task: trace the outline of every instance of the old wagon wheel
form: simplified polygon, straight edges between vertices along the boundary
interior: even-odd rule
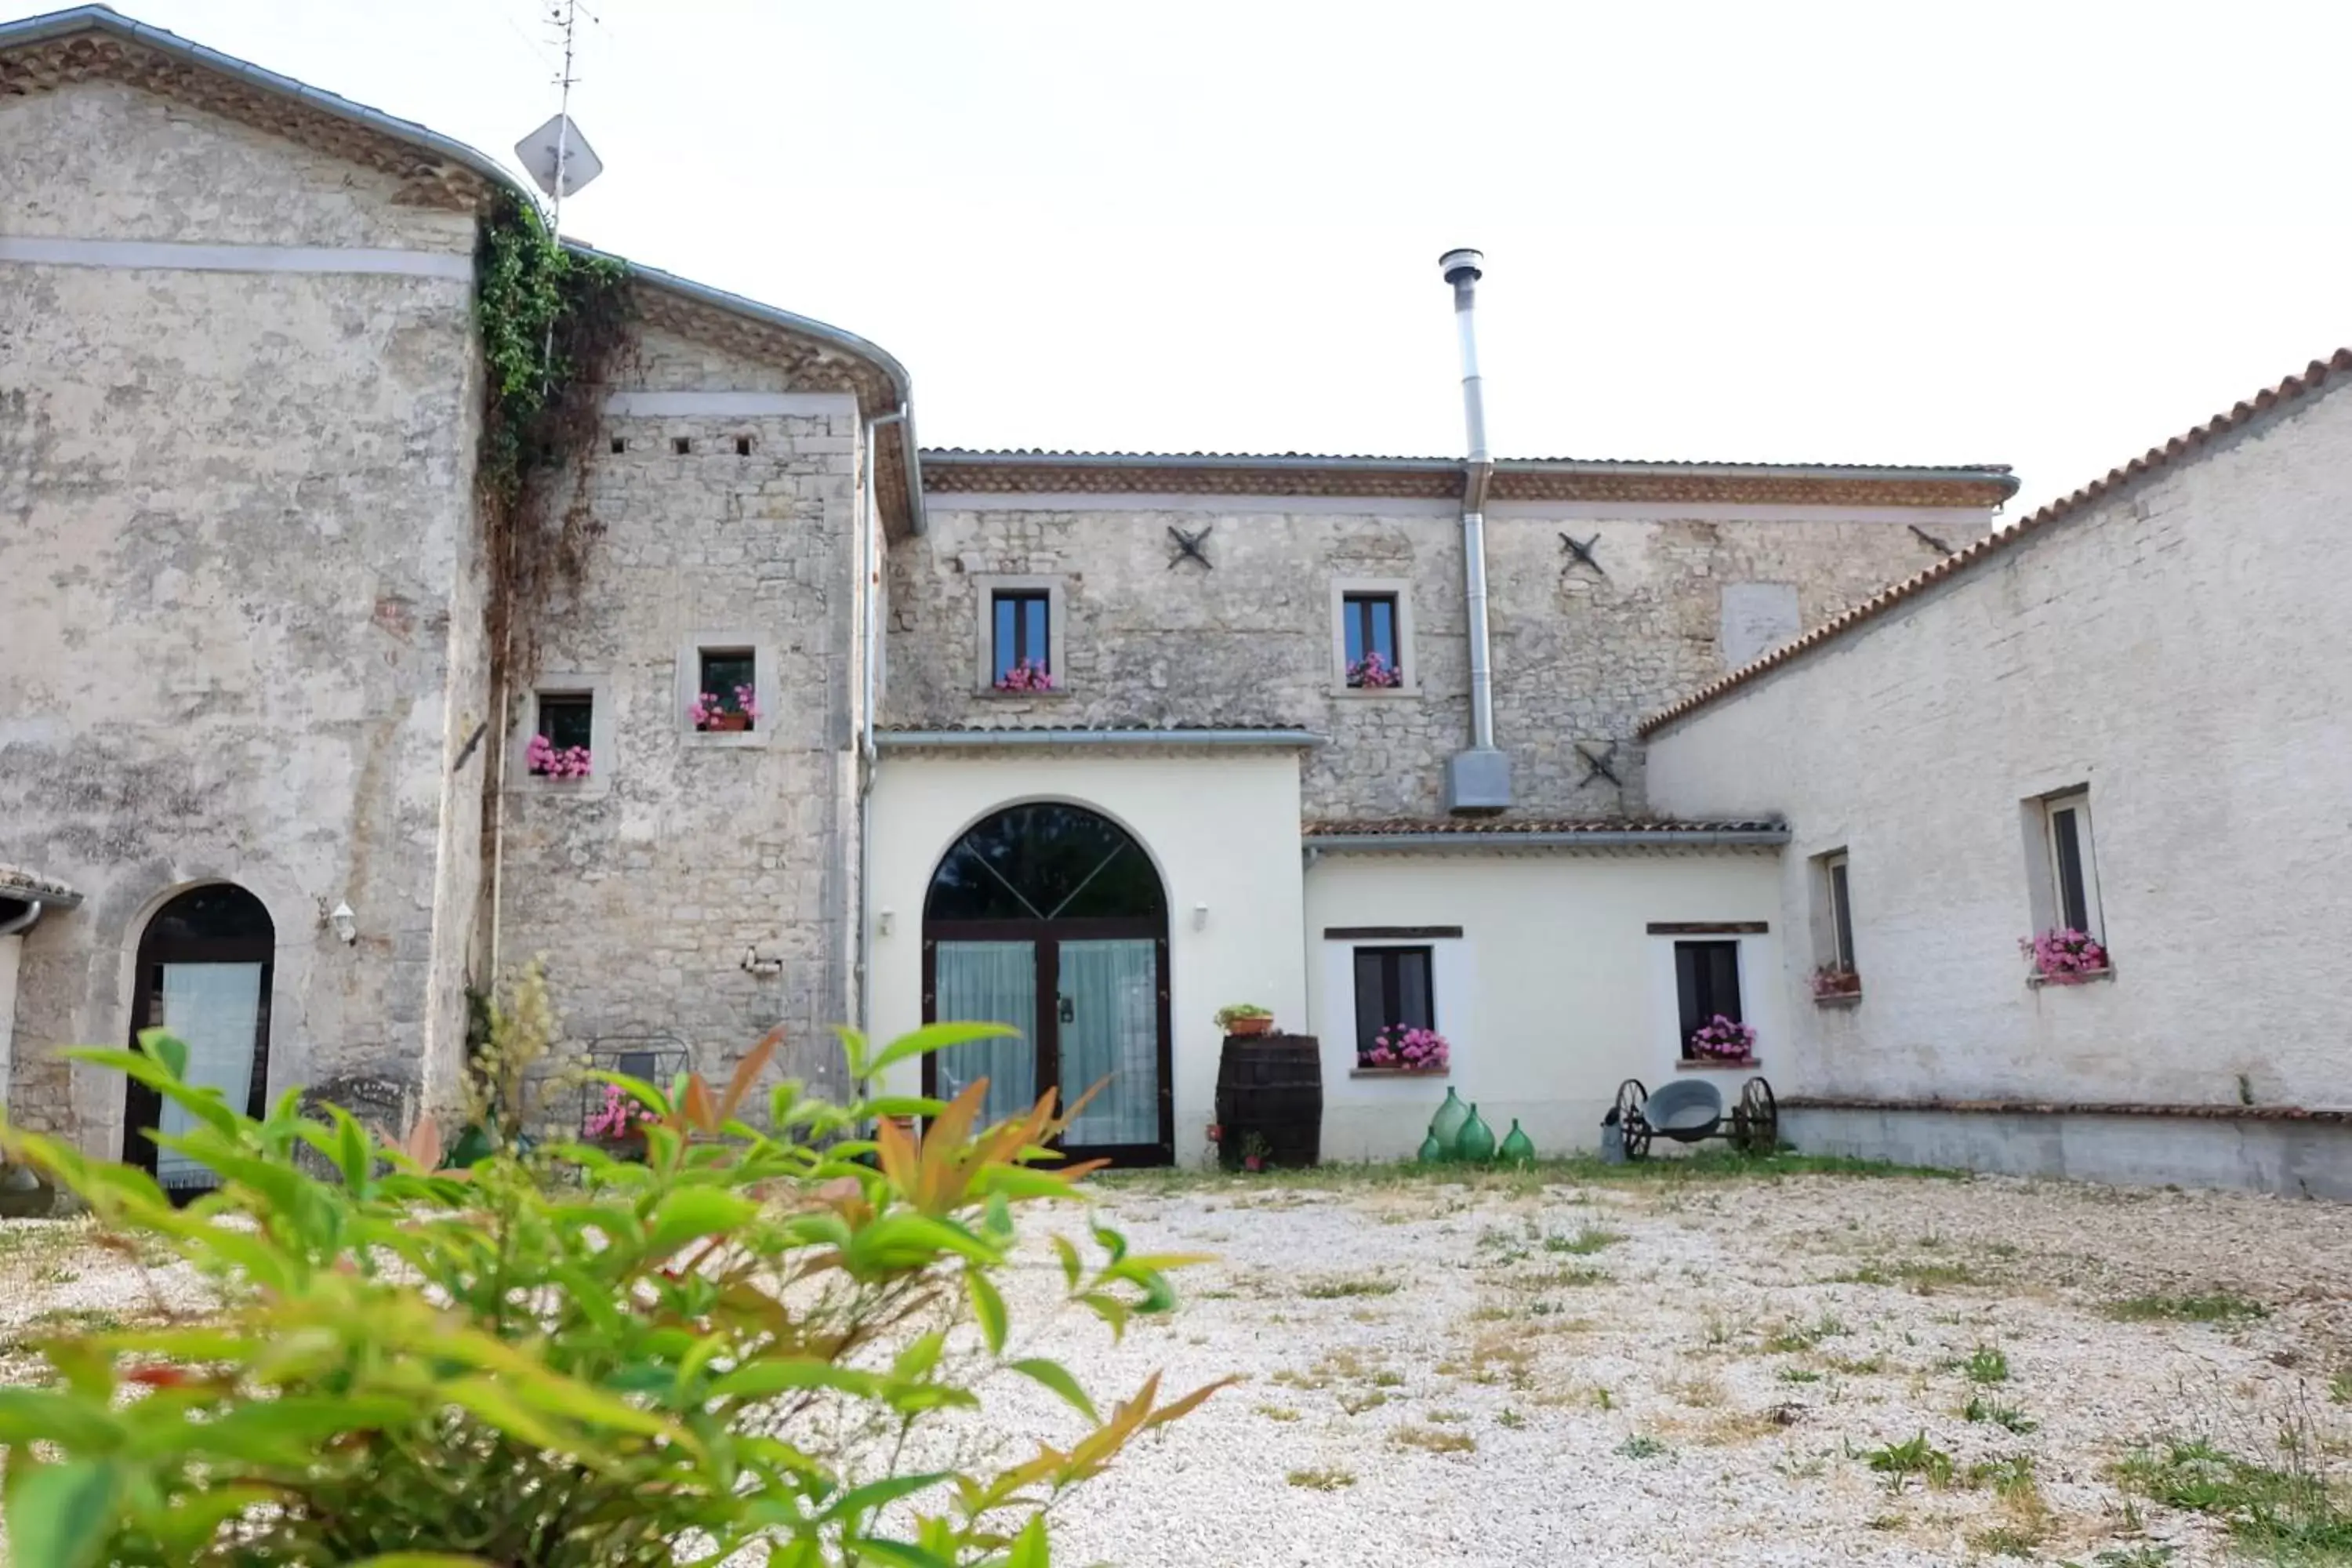
[[[1648,1089],[1639,1079],[1628,1079],[1622,1083],[1617,1092],[1613,1112],[1621,1131],[1625,1156],[1630,1162],[1647,1158],[1654,1132],[1646,1118]]]
[[[1753,1154],[1770,1154],[1779,1148],[1779,1122],[1776,1099],[1767,1080],[1760,1076],[1749,1079],[1744,1086],[1735,1113],[1735,1140],[1742,1152]]]

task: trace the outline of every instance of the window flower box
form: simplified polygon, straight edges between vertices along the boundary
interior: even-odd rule
[[[526,768],[530,774],[563,780],[585,779],[592,772],[592,754],[589,748],[583,746],[559,747],[545,734],[533,736],[526,751]]]
[[[1854,970],[1832,963],[1819,966],[1809,978],[1813,1001],[1817,1006],[1853,1005],[1862,998],[1861,976]]]
[[[753,688],[747,684],[734,687],[731,705],[714,692],[699,692],[688,708],[688,718],[698,731],[707,732],[742,732],[751,731],[760,714]]]
[[[1011,666],[996,678],[992,689],[1004,693],[1028,693],[1049,692],[1055,689],[1055,678],[1044,663],[1031,658],[1023,658]]]
[[[2020,950],[2032,963],[2028,978],[2031,984],[2078,984],[2112,976],[2112,959],[2103,944],[2086,931],[2071,928],[2054,928],[2032,937],[2020,939]]]
[[[1450,1067],[1450,1044],[1436,1030],[1399,1024],[1383,1028],[1375,1035],[1371,1047],[1360,1055],[1357,1064],[1358,1071],[1388,1069],[1403,1073],[1433,1076],[1444,1073]]]
[[[1753,1026],[1719,1013],[1692,1032],[1686,1043],[1685,1062],[1717,1066],[1739,1066],[1753,1063],[1758,1035]]]
[[[1402,686],[1402,671],[1381,652],[1374,650],[1348,665],[1346,681],[1349,688],[1359,689],[1393,689]]]

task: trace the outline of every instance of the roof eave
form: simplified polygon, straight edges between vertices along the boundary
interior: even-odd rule
[[[1504,851],[1516,849],[1723,848],[1778,847],[1790,841],[1788,828],[1644,829],[1514,833],[1508,831],[1332,834],[1304,834],[1302,847],[1320,850],[1364,852],[1391,851],[1422,852]]]
[[[1061,746],[1095,747],[1105,746],[1294,749],[1312,748],[1325,744],[1325,737],[1305,729],[1253,730],[1240,729],[1200,730],[975,730],[882,731],[875,738],[881,750],[1041,748]]]

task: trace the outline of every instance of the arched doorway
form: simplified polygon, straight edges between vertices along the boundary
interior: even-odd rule
[[[1068,1130],[1062,1145],[1070,1157],[1160,1165],[1173,1160],[1173,1121],[1169,1017],[1167,898],[1150,858],[1126,831],[1097,813],[1058,802],[1010,806],[977,823],[942,858],[929,887],[924,913],[924,1020],[1000,1022],[1020,1030],[1020,1037],[967,1043],[925,1058],[925,1093],[950,1099],[973,1079],[987,1079],[985,1121],[1024,1111],[1048,1086],[1061,1089],[1064,1103],[1101,1081],[1104,1086]]]
[[[167,1029],[188,1046],[186,1082],[221,1089],[230,1103],[258,1118],[265,1107],[275,925],[255,896],[229,883],[191,889],[170,900],[150,921],[139,942],[131,1037],[153,1026]],[[190,1194],[218,1184],[214,1173],[152,1142],[147,1131],[183,1132],[193,1121],[187,1111],[133,1082],[126,1092],[123,1160],[152,1173],[168,1192]]]

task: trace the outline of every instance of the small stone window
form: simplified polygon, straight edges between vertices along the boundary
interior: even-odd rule
[[[697,652],[698,690],[688,717],[697,730],[708,732],[746,732],[757,730],[760,717],[757,697],[757,658],[751,647],[703,647]]]
[[[986,694],[1029,697],[1060,694],[1067,685],[1065,656],[1066,603],[1063,580],[1055,576],[980,576],[974,578],[976,673],[977,690]]]
[[[594,734],[594,697],[591,691],[542,691],[536,693],[534,730],[526,750],[526,767],[532,775],[559,780],[583,780],[593,773]]]
[[[1371,579],[1339,579],[1331,586],[1331,629],[1336,692],[1373,697],[1413,695],[1418,688],[1413,651],[1411,584],[1402,580]]]

